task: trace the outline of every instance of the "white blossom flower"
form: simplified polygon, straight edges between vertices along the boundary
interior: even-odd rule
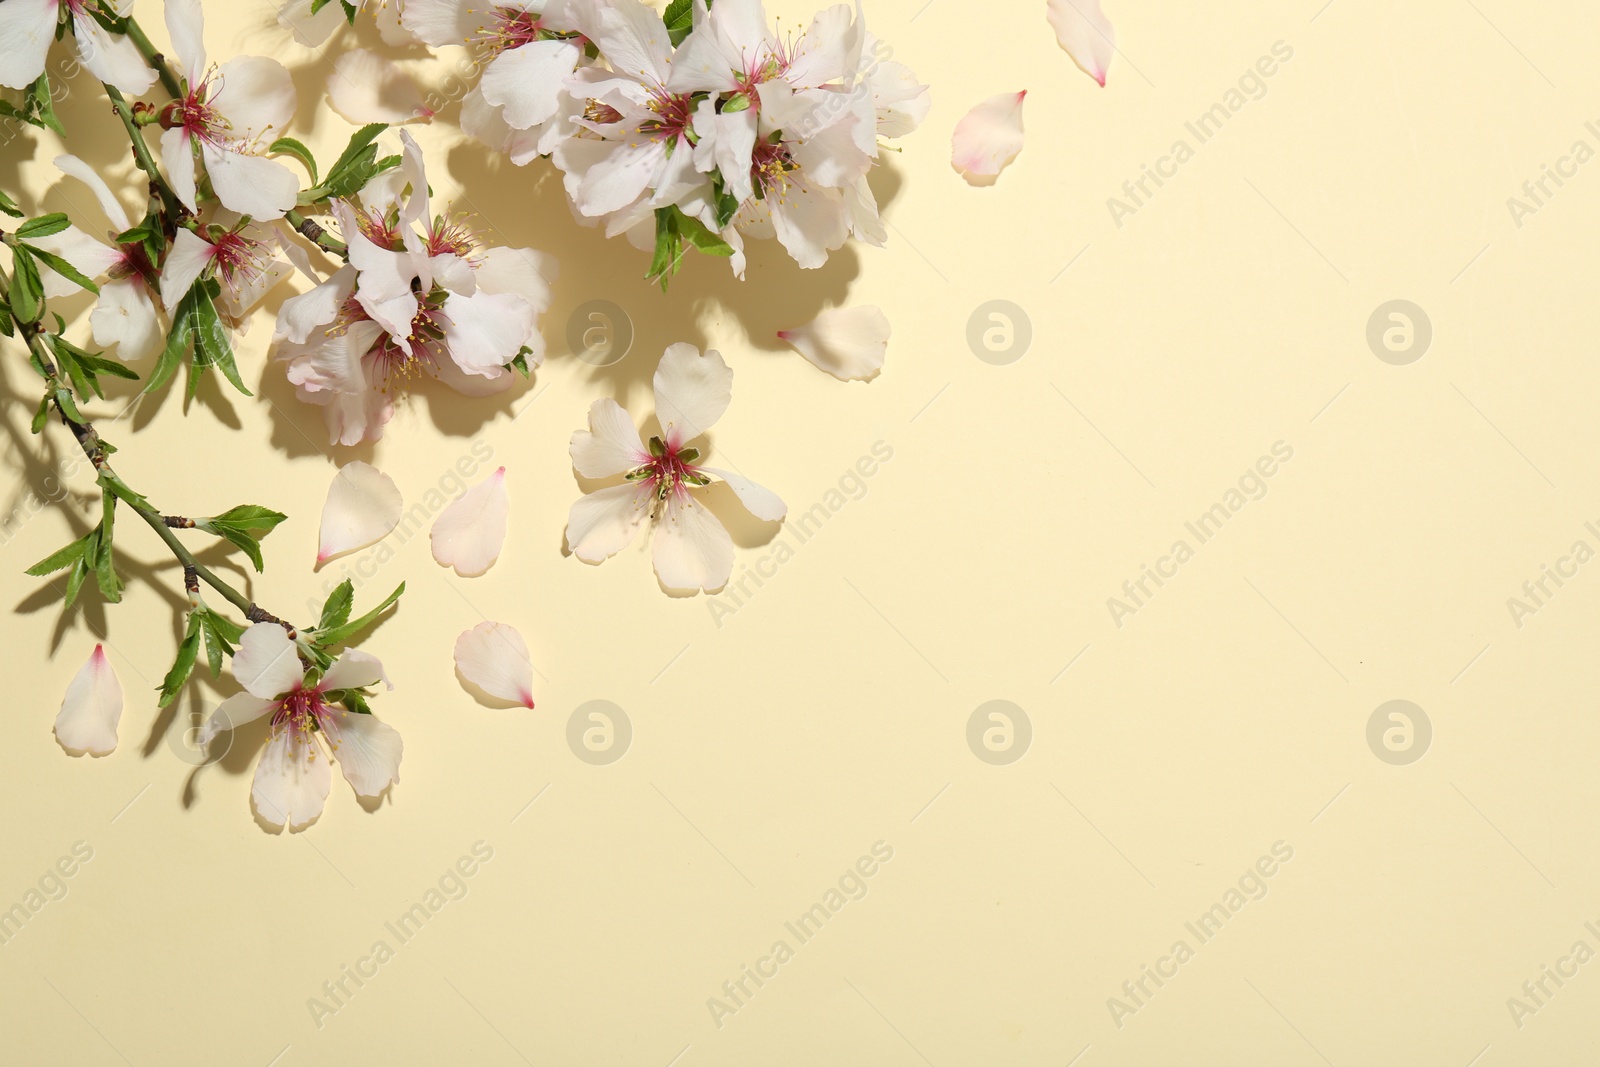
[[[287,166],[259,154],[265,143],[293,117],[296,101],[295,88],[287,70],[274,59],[243,55],[209,68],[203,40],[204,19],[199,0],[166,0],[166,18],[170,36],[184,75],[184,97],[161,111],[163,163],[174,192],[191,211],[198,211],[195,157],[197,148],[215,194],[224,206],[261,222],[280,218],[296,205],[300,181]]]
[[[179,227],[162,266],[160,284],[163,302],[168,312],[172,312],[197,280],[204,275],[214,276],[221,288],[221,310],[236,324],[242,322],[248,313],[270,290],[290,274],[287,261],[280,257],[278,242],[259,226],[234,220],[230,227],[219,222],[211,224],[202,232]]]
[[[329,755],[338,760],[343,774],[360,797],[377,797],[398,779],[403,746],[399,732],[369,714],[353,713],[334,701],[336,691],[368,688],[382,682],[392,690],[378,659],[360,650],[347,650],[318,678],[303,669],[296,645],[280,624],[263,622],[246,629],[233,658],[232,673],[246,691],[224,700],[200,730],[199,743],[207,746],[218,733],[270,714],[270,737],[256,769],[251,793],[256,812],[270,824],[298,829],[320,816],[331,784]]]
[[[652,546],[654,568],[662,586],[671,591],[719,590],[726,584],[732,569],[733,547],[729,533],[695,492],[716,477],[724,481],[748,510],[761,520],[777,522],[786,516],[786,506],[776,494],[738,474],[700,465],[701,450],[691,444],[719,420],[731,400],[732,371],[715,350],[702,354],[693,345],[680,343],[667,348],[654,377],[656,416],[663,432],[645,445],[627,412],[611,399],[597,400],[589,410],[589,430],[574,433],[569,447],[576,472],[585,479],[623,478],[622,483],[586,494],[572,506],[566,532],[569,548],[583,562],[598,563],[629,546],[646,523],[655,524]]]
[[[164,331],[144,273],[154,271],[141,248],[115,244],[113,239],[133,225],[123,206],[96,170],[76,156],[60,155],[53,162],[61,172],[86,184],[115,228],[104,242],[74,227],[33,242],[58,255],[100,285],[100,292],[90,318],[93,339],[103,350],[114,345],[123,360],[138,360],[160,349],[165,343]],[[50,298],[68,295],[78,287],[45,265],[41,270],[44,292]]]
[[[0,85],[19,90],[27,87],[44,73],[50,45],[54,39],[63,9],[69,15],[80,61],[98,79],[134,97],[146,93],[158,76],[127,37],[106,31],[95,18],[96,11],[119,18],[130,14],[134,0],[5,0],[0,5]]]

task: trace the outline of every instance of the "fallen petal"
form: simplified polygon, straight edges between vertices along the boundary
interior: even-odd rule
[[[442,565],[451,566],[463,577],[475,577],[484,574],[497,559],[505,539],[509,501],[504,482],[505,468],[501,467],[491,476],[470,489],[442,512],[435,522],[430,535],[434,558]]]
[[[852,307],[826,310],[809,324],[794,329],[779,331],[778,335],[817,367],[842,380],[870,380],[879,373],[883,365],[891,329],[886,317],[877,306]]]
[[[1048,19],[1055,30],[1059,44],[1071,57],[1078,67],[1104,88],[1110,61],[1115,50],[1115,30],[1101,9],[1100,0],[1048,0]]]
[[[89,659],[70,683],[55,721],[54,731],[59,743],[69,751],[101,756],[111,753],[117,745],[117,728],[123,706],[123,691],[101,645],[97,644]]]
[[[516,629],[503,623],[485,622],[457,636],[454,653],[456,667],[463,678],[493,697],[533,708],[531,660],[524,640]]]
[[[952,138],[953,165],[971,185],[992,185],[1001,171],[1015,159],[1023,148],[1023,124],[1022,109],[1026,91],[995,96],[977,105],[957,125]]]
[[[402,497],[394,482],[385,474],[365,462],[353,461],[340,469],[330,486],[322,515],[317,565],[341,554],[365,547],[387,536],[399,523],[403,509]]]

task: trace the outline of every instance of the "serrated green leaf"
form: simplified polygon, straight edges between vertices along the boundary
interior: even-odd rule
[[[692,30],[692,19],[693,13],[692,0],[671,0],[663,13],[663,21],[668,31],[673,47],[679,46]]]
[[[21,218],[24,213],[13,199],[4,192],[0,190],[0,211],[12,217]],[[12,118],[20,118],[21,114],[16,108],[0,101],[0,115]]]
[[[74,541],[41,560],[26,570],[26,574],[38,577],[52,574],[65,568],[84,557],[90,534]]]
[[[89,567],[85,560],[81,558],[73,563],[67,577],[67,586],[64,601],[64,606],[69,609],[74,603],[89,572]]]
[[[47,396],[42,399],[32,419],[30,426],[31,432],[36,435],[42,432],[47,423],[50,410],[50,398]]]
[[[265,534],[287,519],[285,515],[268,508],[257,505],[239,505],[207,520],[213,523],[231,525],[243,530],[257,530]]]
[[[678,226],[680,231],[693,247],[706,254],[727,257],[733,255],[734,249],[727,241],[709,229],[698,219],[683,213],[675,206],[673,210],[678,212]]]
[[[367,628],[389,607],[398,600],[406,588],[403,581],[387,598],[376,607],[359,618],[339,625],[326,632],[318,632],[316,636],[316,644],[323,647],[328,647],[344,642]]]
[[[174,662],[164,678],[159,690],[158,707],[165,707],[175,699],[191,675],[196,661],[201,635],[202,622],[197,612],[191,613],[184,638],[180,642]]]
[[[56,234],[66,230],[70,224],[68,216],[63,213],[52,213],[29,220],[21,225],[15,232],[16,237],[23,240],[31,240]]]
[[[83,274],[74,266],[56,254],[29,244],[27,249],[41,261],[63,277],[89,292],[99,295],[100,287],[94,281]]]
[[[223,647],[210,625],[203,625],[202,629],[208,667],[213,677],[220,676],[223,659]]]
[[[291,137],[281,137],[273,142],[268,149],[268,155],[292,155],[307,169],[313,187],[318,183],[318,169],[314,154],[301,142]]]
[[[11,310],[17,321],[25,325],[37,323],[42,316],[44,295],[36,263],[29,251],[19,246],[12,246],[13,267],[10,300]]]
[[[325,602],[316,629],[320,632],[343,626],[348,620],[353,604],[353,583],[349,578],[338,585]]]
[[[214,532],[242,550],[250,560],[258,573],[264,571],[264,562],[259,545],[255,538],[247,532],[226,526],[216,528]]]

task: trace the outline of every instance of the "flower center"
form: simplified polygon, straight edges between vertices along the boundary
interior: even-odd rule
[[[524,9],[503,6],[494,8],[490,17],[490,23],[479,31],[479,40],[496,54],[541,40],[544,32],[539,17]]]
[[[795,162],[787,145],[780,141],[765,140],[756,142],[752,154],[752,181],[759,197],[764,197],[768,192],[775,191],[782,194],[790,184],[789,174],[799,169],[799,164]]]
[[[270,249],[264,242],[248,238],[236,231],[223,234],[212,243],[212,258],[218,273],[227,287],[237,291],[258,279],[265,270],[272,256]]]
[[[282,697],[271,718],[271,727],[274,734],[281,729],[297,732],[301,740],[309,740],[310,733],[320,728],[322,719],[329,714],[320,689],[297,685],[294,689]]]
[[[429,222],[427,237],[428,256],[451,254],[464,258],[470,258],[481,242],[473,229],[462,219],[447,215],[437,216]]]
[[[710,478],[694,465],[700,457],[699,450],[692,447],[673,448],[657,436],[651,438],[649,444],[650,459],[625,475],[625,481],[639,483],[652,488],[657,502],[665,501],[671,494],[686,495],[689,486],[703,486],[710,483]]]
[[[640,131],[658,141],[676,141],[688,132],[693,119],[694,103],[690,95],[668,93],[658,88],[652,91],[651,98],[647,106],[654,116],[643,121],[640,126]]]

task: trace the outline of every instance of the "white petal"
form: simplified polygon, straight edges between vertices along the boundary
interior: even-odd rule
[[[743,505],[756,517],[765,521],[774,522],[782,521],[787,515],[787,506],[777,494],[735,472],[709,467],[700,467],[701,471],[718,477],[728,484]]]
[[[142,96],[156,80],[156,71],[147,64],[131,40],[123,35],[109,33],[88,13],[74,13],[73,24],[79,58],[95,78],[131,96]]]
[[[162,155],[162,169],[166,172],[169,182],[180,201],[192,211],[197,211],[196,172],[193,141],[184,129],[176,127],[165,131],[160,136]]]
[[[229,697],[220,703],[198,732],[196,740],[200,746],[207,746],[220,732],[233,730],[246,723],[259,718],[276,709],[280,703],[278,699],[257,697],[246,691]]]
[[[260,56],[247,55],[235,57],[220,65],[213,80],[218,87],[209,102],[228,121],[230,137],[259,149],[290,124],[296,108],[297,95],[292,78],[286,68],[276,60]]]
[[[418,307],[417,297],[412,288],[412,281],[418,277],[413,256],[408,252],[397,252],[379,247],[362,234],[349,206],[341,201],[333,205],[334,214],[339,219],[341,233],[348,245],[349,263],[358,270],[357,297],[364,311],[409,352],[409,344],[403,340],[410,335]]]
[[[295,644],[280,624],[264,622],[249,626],[244,632],[232,660],[232,673],[247,692],[261,699],[274,698],[299,686],[303,680],[303,672]]]
[[[1048,18],[1055,31],[1060,46],[1069,54],[1078,67],[1104,87],[1110,61],[1115,50],[1115,30],[1101,9],[1100,0],[1048,0]]]
[[[481,81],[482,95],[488,103],[502,108],[502,116],[513,129],[524,130],[546,121],[556,114],[564,94],[566,81],[572,74],[582,53],[579,44],[566,40],[548,40],[528,44],[502,53],[487,65]],[[651,16],[657,25],[661,25],[659,17]]]
[[[666,350],[654,375],[654,391],[657,417],[670,445],[676,447],[707,432],[724,413],[731,399],[732,372],[718,352],[709,349],[703,356],[692,344],[677,343]]]
[[[117,744],[117,728],[123,706],[123,691],[101,645],[97,644],[91,656],[70,683],[55,721],[54,731],[59,743],[67,750],[103,756],[113,751]]]
[[[655,571],[662,585],[672,591],[718,590],[725,586],[730,575],[733,561],[733,547],[731,538],[719,520],[694,495],[684,493],[671,496],[653,537],[652,550]]]
[[[388,680],[381,663],[376,657],[358,649],[346,649],[331,666],[318,684],[318,688],[322,691],[370,687],[382,681],[391,691],[394,685]]]
[[[500,467],[488,478],[473,487],[446,508],[434,523],[430,536],[434,558],[442,565],[451,566],[463,577],[475,577],[484,574],[497,559],[505,539],[509,501],[505,486],[505,467]]]
[[[1023,145],[1023,101],[1027,94],[1023,92],[996,95],[974,107],[956,126],[952,139],[953,165],[972,185],[992,185],[999,174],[1021,152]]]
[[[113,226],[120,232],[127,230],[131,224],[125,209],[98,171],[80,158],[69,154],[55,156],[53,163],[63,174],[76,178],[90,189]]]
[[[607,488],[583,496],[572,505],[566,530],[567,543],[573,554],[586,563],[599,563],[631,544],[650,512],[651,491],[649,487],[630,483]]]
[[[279,729],[269,741],[257,766],[252,787],[252,800],[259,816],[273,826],[297,829],[314,820],[322,813],[331,782],[329,760],[318,743],[294,729]]]
[[[849,6],[841,3],[819,12],[796,44],[793,57],[784,75],[785,81],[796,87],[815,87],[838,81],[850,83],[860,67],[864,28],[860,20],[855,20]]]
[[[171,249],[163,263],[160,280],[162,300],[167,311],[171,313],[211,262],[214,246],[190,230],[178,227]]]
[[[297,42],[305,47],[319,48],[345,20],[342,7],[337,3],[326,3],[314,16],[311,12],[312,0],[286,0],[279,9],[278,23],[292,31]]]
[[[31,243],[59,256],[92,280],[103,277],[123,258],[121,253],[104,242],[85,233],[73,225],[59,233],[35,239]],[[78,285],[41,262],[39,268],[44,291],[47,297],[60,298],[80,291]]]
[[[98,301],[90,316],[92,332],[96,343],[104,348],[116,344],[119,357],[125,361],[142,359],[164,346],[165,338],[154,303],[142,278],[137,275],[103,283]]]
[[[367,49],[356,49],[340,54],[334,61],[334,71],[328,76],[327,90],[330,103],[335,111],[353,124],[374,123],[399,124],[432,117],[421,90],[413,79],[390,60]]]
[[[25,89],[43,73],[59,16],[59,0],[5,0],[0,6],[0,85],[15,89]]]
[[[401,24],[424,43],[434,46],[462,46],[478,35],[479,30],[487,26],[492,9],[489,5],[476,3],[471,0],[406,0],[400,13]]]
[[[352,461],[341,468],[330,485],[322,514],[317,564],[341,554],[368,546],[387,536],[398,524],[403,512],[403,498],[392,478],[363,461]]]
[[[375,797],[399,780],[399,766],[403,753],[403,744],[399,731],[369,714],[352,713],[336,707],[321,722],[334,754],[346,779],[360,797]]]
[[[517,295],[476,292],[469,296],[453,294],[446,299],[443,308],[446,319],[444,340],[451,359],[467,373],[495,376],[537,332],[537,313],[527,302]]]
[[[198,87],[206,72],[207,58],[204,43],[204,16],[200,0],[166,0],[164,11],[168,34],[182,72],[192,88]]]
[[[275,331],[275,338],[288,340],[296,344],[304,344],[313,333],[332,323],[354,288],[356,273],[354,268],[345,266],[320,285],[285,301],[280,311]]]
[[[393,48],[402,48],[420,43],[418,38],[401,23],[401,9],[404,5],[404,0],[397,2],[380,2],[373,14],[373,20],[383,43]]]
[[[630,416],[614,399],[602,398],[592,404],[589,413],[589,431],[575,431],[569,446],[574,468],[582,477],[595,479],[605,478],[624,473],[649,461],[650,457]]]
[[[519,632],[511,626],[495,622],[484,622],[459,635],[455,643],[455,664],[462,677],[491,696],[531,708],[535,706],[532,691],[532,664],[525,641]]]
[[[825,311],[809,324],[794,329],[779,331],[778,335],[819,368],[842,380],[868,380],[876,376],[882,368],[891,331],[887,318],[879,308],[870,305],[851,308],[836,308]]]
[[[540,314],[549,308],[552,284],[557,276],[557,261],[551,256],[526,248],[495,246],[480,252],[476,262],[476,280],[478,289],[490,293],[507,293],[521,296]],[[537,347],[542,349],[542,339]]]
[[[271,159],[243,154],[205,143],[202,147],[202,155],[214,190],[224,206],[260,221],[271,221],[279,218],[295,207],[299,192],[299,180],[289,168]]]

